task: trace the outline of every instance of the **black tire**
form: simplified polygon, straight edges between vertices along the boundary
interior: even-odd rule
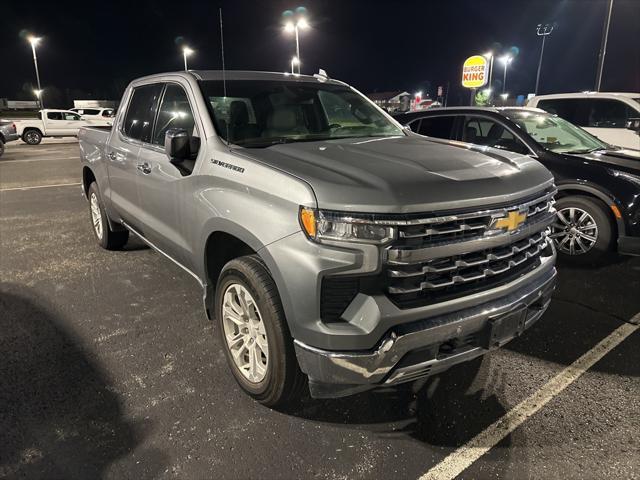
[[[568,196],[559,199],[555,205],[557,212],[563,213],[564,219],[568,220],[567,212],[574,208],[575,219],[581,212],[585,212],[591,217],[595,223],[598,231],[590,230],[580,233],[586,233],[591,237],[595,235],[596,241],[585,251],[576,244],[574,255],[567,251],[572,239],[577,242],[577,237],[567,239],[567,235],[560,230],[564,226],[564,232],[571,232],[570,228],[558,217],[552,228],[552,233],[560,258],[565,261],[575,264],[586,265],[598,263],[612,253],[615,242],[615,228],[612,217],[604,203],[596,199],[585,196]],[[582,238],[581,243],[585,244],[586,240]]]
[[[306,377],[299,368],[296,357],[292,338],[290,334],[276,285],[266,267],[257,255],[249,255],[232,260],[225,265],[218,279],[215,297],[215,313],[220,332],[220,337],[228,364],[234,377],[243,390],[259,402],[268,407],[284,407],[299,399],[306,384]],[[243,375],[233,358],[226,339],[222,311],[225,291],[234,284],[238,284],[245,288],[254,299],[265,327],[269,355],[264,379],[258,382],[252,382]]]
[[[1,139],[0,142],[0,157],[2,157],[5,151],[5,145],[3,141]]]
[[[30,145],[36,145],[40,144],[43,138],[41,132],[35,129],[29,129],[23,132],[22,138],[24,142]]]
[[[87,196],[89,201],[89,217],[92,223],[92,230],[98,244],[105,249],[110,250],[116,250],[120,249],[127,243],[129,235],[128,230],[121,230],[115,231],[111,229],[96,182],[92,182],[89,188]],[[92,212],[94,197],[98,207],[100,214],[97,224],[96,219]]]

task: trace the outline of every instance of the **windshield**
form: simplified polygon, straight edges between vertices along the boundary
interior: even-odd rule
[[[208,100],[216,129],[220,136],[231,143],[250,148],[261,148],[280,143],[284,143],[352,138],[398,136],[404,135],[402,129],[386,117],[368,100],[346,86],[309,82],[272,81],[264,80],[232,80],[226,82],[226,97],[222,81],[200,81],[204,96]]]
[[[531,136],[540,146],[557,153],[586,153],[598,150],[613,148],[611,146],[599,140],[584,130],[561,118],[552,114],[529,111],[508,111],[504,114]]]

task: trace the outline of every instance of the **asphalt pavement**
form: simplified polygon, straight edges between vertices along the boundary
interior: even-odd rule
[[[133,238],[122,252],[102,251],[93,239],[87,203],[81,195],[78,143],[72,141],[44,142],[39,147],[11,142],[0,162],[0,478],[56,479],[255,478],[379,479],[384,478],[470,478],[565,479],[640,478],[640,333],[627,322],[640,311],[640,258],[619,258],[603,268],[577,268],[559,264],[559,285],[547,314],[524,335],[475,363],[462,365],[428,381],[336,400],[317,401],[307,397],[286,412],[267,409],[240,392],[226,365],[217,328],[203,315],[199,285],[186,273]]]

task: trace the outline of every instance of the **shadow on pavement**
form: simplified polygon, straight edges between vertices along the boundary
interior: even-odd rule
[[[121,457],[132,452],[141,442],[151,425],[135,424],[125,419],[121,402],[100,366],[83,351],[75,337],[52,308],[23,286],[0,284],[0,478],[102,478],[110,465]],[[166,466],[166,458],[159,451],[135,452],[138,460],[146,459],[145,475],[152,477]],[[136,476],[135,466],[127,468],[128,475]],[[148,471],[149,464],[158,471]]]
[[[352,425],[363,425],[384,435],[408,435],[422,442],[438,446],[457,447],[468,441],[507,412],[494,392],[488,396],[482,386],[486,383],[490,360],[490,355],[468,363],[456,366],[441,374],[424,381],[401,385],[383,390],[374,390],[342,399],[318,400],[307,397],[303,399],[302,404],[286,413],[316,421]],[[390,431],[387,423],[401,423]],[[508,436],[503,442],[509,446],[510,441]],[[382,429],[373,425],[382,424]]]

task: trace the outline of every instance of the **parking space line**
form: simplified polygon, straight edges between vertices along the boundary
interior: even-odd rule
[[[419,478],[421,480],[450,480],[454,479],[508,435],[541,409],[576,380],[591,367],[630,335],[640,328],[640,312],[627,323],[623,324],[574,362],[565,368],[532,395],[521,402],[503,416],[465,444],[450,454]]]
[[[9,163],[34,162],[39,161],[50,161],[63,160],[76,159],[80,159],[80,157],[78,156],[71,156],[67,157],[47,158],[30,159],[12,160],[3,160],[5,161],[0,160],[0,165],[6,164]]]
[[[73,186],[77,186],[81,185],[81,182],[77,182],[75,183],[58,184],[44,185],[33,186],[19,187],[14,187],[10,188],[0,189],[0,192],[16,191],[21,190],[26,190],[56,187]]]

